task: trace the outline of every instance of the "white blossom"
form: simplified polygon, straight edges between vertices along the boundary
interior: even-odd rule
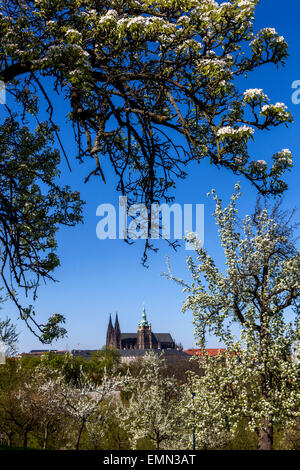
[[[233,128],[230,126],[226,126],[222,127],[217,130],[217,136],[223,138],[248,137],[247,138],[254,134],[254,129],[246,125],[244,125],[238,128]]]
[[[268,98],[266,94],[264,93],[262,89],[256,89],[248,89],[243,93],[244,97],[244,101],[249,102],[253,100],[256,100],[260,102],[267,100],[268,100]]]

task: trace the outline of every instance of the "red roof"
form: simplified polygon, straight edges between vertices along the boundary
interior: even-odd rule
[[[226,351],[226,349],[224,348],[209,348],[205,350],[209,356],[213,357]],[[189,355],[193,356],[194,355],[202,355],[202,349],[191,348],[184,351],[186,353]]]

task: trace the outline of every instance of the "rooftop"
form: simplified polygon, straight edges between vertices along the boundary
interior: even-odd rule
[[[218,355],[219,354],[221,354],[227,350],[224,348],[208,348],[205,350],[209,356],[214,357]],[[198,355],[202,355],[202,349],[192,348],[183,351],[187,354],[191,356]]]

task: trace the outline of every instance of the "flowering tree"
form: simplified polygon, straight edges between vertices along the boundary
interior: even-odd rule
[[[103,377],[101,385],[97,385],[82,372],[81,374],[80,381],[77,385],[70,383],[66,383],[62,376],[55,380],[55,385],[60,387],[59,394],[63,400],[64,405],[67,412],[75,421],[78,425],[78,428],[75,449],[79,450],[81,436],[84,429],[87,424],[93,422],[94,424],[96,419],[99,425],[101,421],[101,415],[106,412],[107,408],[105,406],[109,401],[113,399],[121,386],[121,381],[120,377],[109,378],[105,373]]]
[[[176,177],[183,178],[185,173],[184,167],[189,160],[210,159],[211,163],[245,176],[263,193],[281,193],[286,187],[281,175],[292,165],[290,153],[285,151],[276,154],[270,167],[263,161],[252,160],[248,152],[248,143],[255,131],[268,129],[293,120],[283,103],[271,103],[262,89],[238,90],[235,81],[236,77],[244,76],[267,63],[282,64],[287,56],[287,42],[272,27],[254,31],[253,22],[257,0],[232,0],[222,3],[212,0],[125,0],[67,0],[4,0],[1,4],[0,33],[2,38],[0,50],[0,78],[26,112],[38,114],[39,98],[45,97],[51,122],[54,116],[48,77],[52,77],[54,89],[68,99],[70,107],[69,117],[73,124],[81,161],[91,155],[95,162],[95,168],[86,177],[86,181],[93,175],[100,175],[105,181],[102,159],[107,156],[118,179],[118,189],[133,199],[143,201],[147,206],[163,198],[169,199],[168,190],[175,185]]]
[[[228,405],[224,397],[220,393],[219,383],[212,381],[202,361],[201,365],[206,375],[191,373],[189,375],[189,379],[182,389],[182,393],[179,407],[181,418],[185,424],[181,439],[184,448],[207,449],[219,449],[226,445],[232,438],[234,434],[234,427],[228,426]],[[209,392],[213,395],[213,389],[215,392],[215,396],[210,397]],[[218,369],[214,369],[215,374],[218,375]],[[215,361],[211,364],[216,366]]]
[[[200,345],[204,345],[206,331],[213,334],[228,346],[225,364],[207,359],[206,376],[198,382],[207,390],[212,412],[228,412],[225,419],[230,424],[245,416],[250,426],[259,431],[259,448],[270,449],[273,443],[273,425],[281,425],[292,422],[298,414],[300,401],[299,378],[299,363],[291,361],[291,345],[295,337],[296,327],[286,321],[286,308],[294,307],[296,324],[298,319],[300,291],[300,257],[293,241],[293,226],[290,217],[277,206],[271,211],[258,205],[253,217],[246,216],[240,230],[237,215],[236,202],[240,194],[238,184],[228,206],[223,209],[222,202],[212,190],[212,194],[216,203],[215,217],[226,259],[226,274],[220,271],[208,253],[200,247],[193,233],[189,238],[194,244],[198,264],[189,256],[187,262],[192,278],[192,285],[184,284],[184,290],[187,294],[187,299],[183,306],[184,311],[189,309],[193,312],[196,336]],[[232,324],[237,322],[241,327],[241,341],[236,343],[232,330]],[[197,400],[202,401],[199,392]],[[167,275],[173,279],[172,272]]]
[[[289,346],[286,338],[280,335],[274,345],[268,347],[268,359],[264,361],[258,359],[259,353],[258,345],[244,347],[243,342],[236,342],[225,352],[214,358],[204,355],[201,360],[204,376],[191,374],[189,386],[186,386],[186,392],[181,403],[181,410],[186,423],[187,429],[195,429],[197,448],[222,448],[235,437],[240,427],[246,425],[250,430],[259,433],[259,448],[265,450],[271,449],[273,445],[273,427],[286,429],[295,425],[299,416],[300,397],[299,376],[299,367],[288,357],[283,349]]]
[[[37,404],[39,416],[38,421],[39,426],[43,431],[43,448],[47,449],[48,446],[49,436],[57,433],[61,428],[61,427],[66,425],[66,410],[62,401],[60,391],[60,385],[56,379],[59,373],[49,367],[47,355],[41,357],[41,362],[33,371],[31,379],[31,385],[35,392],[35,400]]]
[[[163,374],[165,366],[163,359],[154,353],[145,356],[145,361],[138,377],[131,377],[126,387],[131,396],[128,403],[125,402],[119,409],[118,413],[122,424],[130,436],[133,448],[135,448],[138,440],[145,438],[149,439],[155,446],[156,450],[160,449],[161,445],[168,443],[169,445],[178,441],[178,432],[180,428],[180,416],[178,412],[178,405],[179,387],[174,379]]]

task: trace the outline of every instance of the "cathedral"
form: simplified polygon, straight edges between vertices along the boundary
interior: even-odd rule
[[[143,308],[142,319],[138,326],[136,333],[121,333],[118,317],[116,314],[115,323],[113,327],[111,316],[110,315],[106,338],[106,346],[115,348],[121,350],[130,350],[161,349],[159,350],[175,349],[176,347],[175,343],[169,333],[152,333],[151,324],[147,320],[145,308]]]

